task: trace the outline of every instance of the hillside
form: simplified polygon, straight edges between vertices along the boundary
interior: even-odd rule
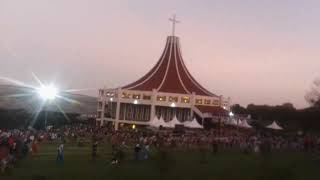
[[[0,87],[0,109],[21,109],[25,110],[29,112],[33,112],[41,105],[42,101],[35,92],[34,93],[32,89],[25,87],[11,85],[3,84]],[[97,102],[97,98],[85,95],[67,93],[63,93],[63,97],[77,101],[78,103],[75,102],[71,103],[59,98],[55,99],[54,103],[50,103],[47,107],[49,111],[59,111],[56,104],[60,106],[65,112],[70,113],[76,113],[93,114],[96,112]]]

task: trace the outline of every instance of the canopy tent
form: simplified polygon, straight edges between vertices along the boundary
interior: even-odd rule
[[[230,120],[225,123],[228,125],[237,126],[237,121],[233,118],[230,119]]]
[[[243,120],[239,126],[245,128],[252,128],[252,126],[247,123],[247,120]]]
[[[158,123],[158,127],[162,126],[163,127],[169,127],[167,123],[166,123],[162,117],[163,116],[161,116]]]
[[[149,123],[150,126],[155,127],[160,127],[160,126],[164,127],[168,127],[167,123],[166,123],[162,117],[161,116],[159,120],[156,115]]]
[[[283,128],[278,125],[274,120],[272,123],[273,124],[271,124],[265,127],[267,128],[275,130],[282,130]]]
[[[176,116],[174,116],[174,118],[170,121],[166,123],[166,127],[169,127],[174,128],[175,126],[176,125],[182,125],[182,123],[178,120]]]
[[[203,128],[203,126],[199,124],[197,120],[196,119],[195,117],[192,121],[186,121],[184,122],[184,126],[190,128]]]
[[[159,125],[158,126],[159,122],[159,120],[156,115],[149,123],[150,126],[154,127],[158,127]]]

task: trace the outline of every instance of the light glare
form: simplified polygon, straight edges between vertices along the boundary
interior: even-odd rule
[[[38,90],[38,93],[41,98],[45,100],[51,100],[55,99],[58,93],[58,89],[52,85],[46,86],[45,85],[41,86]]]

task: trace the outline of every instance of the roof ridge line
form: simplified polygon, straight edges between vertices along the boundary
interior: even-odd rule
[[[182,80],[180,74],[177,61],[178,61],[177,58],[178,49],[177,47],[179,46],[178,41],[178,39],[176,39],[177,43],[176,41],[177,45],[176,43],[174,50],[175,49],[174,51],[175,63],[177,74],[180,82],[186,92],[190,94],[191,92],[187,89]],[[180,61],[182,60],[180,57]]]
[[[170,40],[169,40],[171,45],[170,49],[169,58],[167,65],[165,74],[161,82],[161,83],[157,89],[157,91],[159,91],[164,83],[165,80],[167,76],[170,65],[172,52],[172,48],[173,44],[172,39],[173,39],[175,38],[170,38]]]

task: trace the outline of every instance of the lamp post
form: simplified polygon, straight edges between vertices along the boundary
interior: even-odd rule
[[[47,124],[47,118],[48,116],[47,105],[45,105],[45,121],[44,126],[46,130]]]
[[[172,112],[173,118],[174,116],[178,118],[177,115],[178,117],[178,113],[176,109],[175,110],[176,105],[173,101],[170,105],[170,107],[174,110]],[[169,117],[170,120],[171,118],[171,110],[168,112],[170,112]]]
[[[110,105],[110,118],[113,119],[113,98],[111,98],[109,99]]]
[[[138,107],[134,105],[140,104],[139,103],[139,102],[136,98],[133,102],[133,110],[134,114],[133,112],[134,116],[133,114],[133,120],[138,120],[139,118],[140,113]]]

